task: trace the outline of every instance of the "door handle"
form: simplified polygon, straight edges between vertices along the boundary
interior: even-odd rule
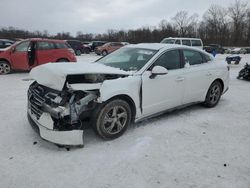
[[[175,81],[179,82],[184,81],[184,78],[183,77],[179,77],[175,79],[177,80]]]

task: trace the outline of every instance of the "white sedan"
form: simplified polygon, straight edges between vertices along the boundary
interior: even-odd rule
[[[33,69],[30,74],[35,80],[31,85],[28,91],[28,118],[30,122],[38,131],[41,137],[56,144],[67,145],[83,145],[83,133],[86,128],[86,122],[91,122],[92,127],[95,129],[98,135],[105,139],[113,139],[122,135],[130,124],[155,115],[171,110],[196,103],[202,103],[207,107],[212,107],[216,106],[220,99],[221,95],[228,90],[229,74],[229,68],[226,62],[215,62],[214,58],[209,54],[201,50],[185,46],[162,44],[146,44],[128,45],[100,59],[93,63],[51,63],[39,66]]]

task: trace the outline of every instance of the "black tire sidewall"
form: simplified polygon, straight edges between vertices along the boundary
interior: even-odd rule
[[[94,125],[93,123],[94,128],[99,136],[104,139],[107,140],[109,140],[114,139],[119,137],[124,133],[131,122],[132,116],[132,114],[131,109],[129,105],[126,101],[119,99],[114,99],[99,107],[99,108],[94,118]],[[127,114],[128,118],[126,123],[122,130],[119,133],[113,134],[112,135],[107,133],[104,129],[102,122],[104,121],[104,117],[109,110],[113,107],[118,105],[124,107],[127,112]]]
[[[206,98],[204,104],[205,106],[211,108],[216,106],[220,100],[223,90],[222,92],[222,86],[220,82],[218,81],[214,81],[209,88],[207,94],[206,93]],[[211,91],[211,89],[216,85],[218,85],[220,89],[220,94],[219,98],[216,103],[212,104],[209,99]]]

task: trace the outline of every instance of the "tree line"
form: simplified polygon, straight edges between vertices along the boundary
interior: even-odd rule
[[[188,37],[201,38],[204,44],[209,44],[214,43],[226,46],[250,46],[250,8],[247,2],[244,2],[240,0],[236,0],[234,3],[227,7],[223,7],[218,5],[211,5],[201,18],[196,14],[191,15],[186,11],[178,11],[175,16],[168,20],[163,19],[157,26],[145,26],[137,29],[123,30],[116,30],[110,29],[105,33],[100,34],[86,33],[79,31],[77,32],[75,37],[68,32],[61,32],[51,36],[47,30],[41,31],[35,31],[33,32],[12,27],[4,28],[0,28],[0,38],[6,38],[10,39],[39,37],[39,38],[70,39],[77,39],[83,41],[101,40],[108,41],[124,41],[132,43],[151,42],[159,42],[166,37]]]

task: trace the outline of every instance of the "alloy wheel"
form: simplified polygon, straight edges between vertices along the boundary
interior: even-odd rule
[[[10,71],[11,69],[9,64],[4,62],[0,62],[0,74],[6,74],[10,73]]]
[[[109,134],[116,134],[120,132],[124,127],[126,124],[128,119],[128,115],[126,109],[124,107],[120,106],[116,106],[112,108],[106,113],[106,114],[104,118],[103,125],[104,130]]]
[[[219,85],[217,84],[216,84],[211,88],[210,92],[209,99],[211,103],[212,104],[218,103],[217,102],[219,99],[221,94],[221,90]]]

